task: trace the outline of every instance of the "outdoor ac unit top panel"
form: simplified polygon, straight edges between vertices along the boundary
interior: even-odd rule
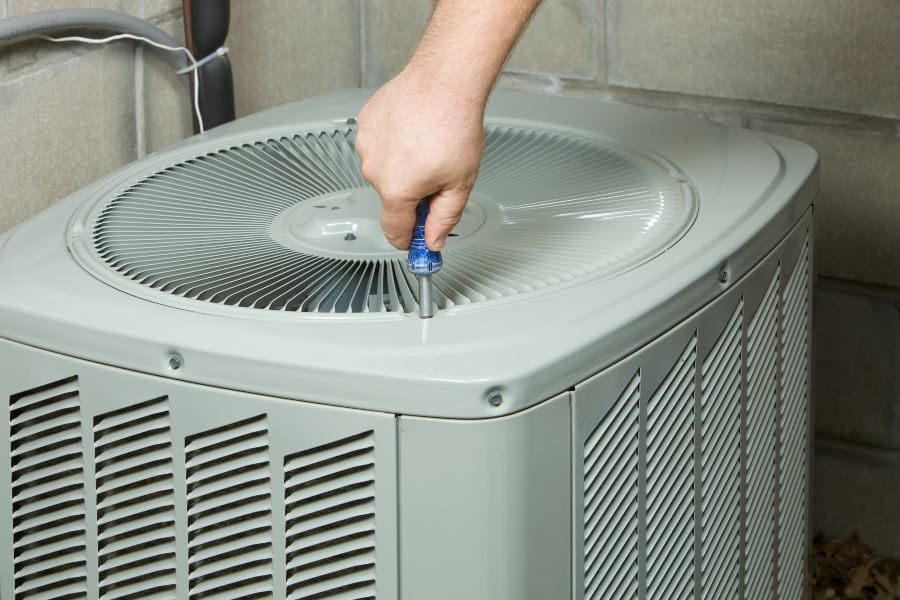
[[[805,144],[657,111],[569,98],[498,92],[487,109],[485,156],[471,203],[445,250],[445,268],[436,279],[437,316],[426,322],[416,317],[416,289],[403,267],[403,256],[385,244],[378,229],[378,197],[362,180],[353,147],[355,117],[369,93],[356,90],[287,105],[236,121],[147,157],[82,190],[0,239],[0,335],[9,339],[106,364],[223,387],[338,405],[439,417],[482,418],[517,412],[568,388],[644,344],[724,292],[779,242],[809,207],[816,190],[817,155]],[[503,393],[503,404],[494,407],[484,400],[494,390]],[[176,371],[167,367],[171,354],[183,356],[184,366]]]

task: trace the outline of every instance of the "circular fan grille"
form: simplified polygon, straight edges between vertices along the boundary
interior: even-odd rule
[[[145,178],[104,205],[91,225],[94,256],[134,291],[229,306],[271,310],[329,313],[415,312],[418,286],[405,269],[405,255],[388,247],[378,230],[378,197],[363,181],[353,144],[355,129],[347,127],[258,141],[213,152],[176,165]],[[560,132],[501,125],[489,126],[479,179],[465,215],[444,249],[444,269],[434,277],[435,300],[439,309],[530,292],[586,276],[612,277],[652,257],[679,238],[693,219],[694,203],[676,174],[659,163],[624,148]]]

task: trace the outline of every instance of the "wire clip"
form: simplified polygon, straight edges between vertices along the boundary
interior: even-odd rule
[[[201,67],[207,63],[218,57],[226,55],[230,50],[226,47],[220,47],[212,53],[205,57],[195,62],[191,65],[175,72],[179,75],[187,74]]]

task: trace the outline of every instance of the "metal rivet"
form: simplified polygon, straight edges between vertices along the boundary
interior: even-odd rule
[[[344,237],[344,239],[348,241],[352,241],[357,239],[357,237],[354,233],[350,232],[352,233],[347,233]]]
[[[168,365],[170,369],[174,370],[178,370],[183,366],[184,362],[183,358],[178,354],[174,354],[169,357]]]
[[[717,278],[720,283],[724,284],[728,282],[729,278],[729,274],[726,268],[722,267],[719,271]]]
[[[488,394],[487,399],[488,403],[492,406],[496,407],[500,406],[503,402],[503,397],[500,391],[495,391]]]

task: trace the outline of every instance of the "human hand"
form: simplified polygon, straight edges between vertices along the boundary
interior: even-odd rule
[[[484,143],[483,115],[485,103],[478,98],[467,97],[449,88],[426,72],[411,65],[374,93],[358,116],[356,148],[362,162],[362,175],[378,192],[382,200],[381,225],[386,238],[396,248],[404,250],[409,246],[416,217],[416,207],[421,198],[430,197],[430,210],[425,229],[425,243],[430,250],[441,251],[449,233],[459,221],[477,176]]]

